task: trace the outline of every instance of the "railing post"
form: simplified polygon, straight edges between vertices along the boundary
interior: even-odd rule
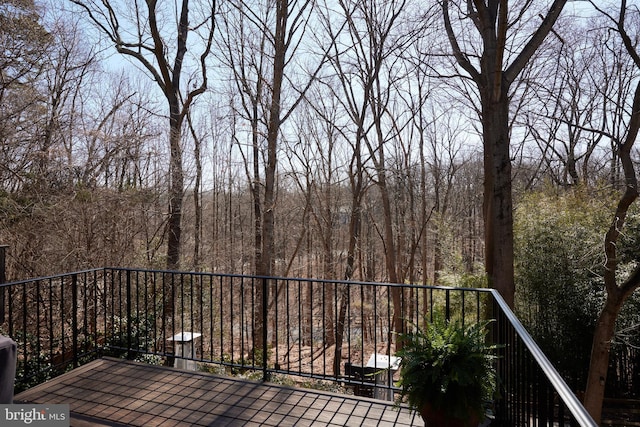
[[[73,274],[72,277],[71,289],[72,295],[72,299],[71,303],[72,307],[72,335],[73,357],[73,369],[77,368],[78,364],[78,301],[77,278],[77,274]]]
[[[496,413],[495,415],[498,425],[509,425],[509,421],[514,422],[507,415],[507,406],[506,401],[510,395],[509,394],[506,387],[506,381],[508,374],[506,367],[507,351],[507,344],[506,331],[507,329],[506,320],[493,294],[491,294],[492,318],[497,319],[492,324],[491,332],[492,336],[492,343],[498,346],[498,356],[495,362],[498,376],[498,389],[503,398],[497,400],[496,405]]]
[[[451,317],[451,304],[450,293],[450,289],[445,290],[445,299],[446,297],[445,306],[445,318],[448,322],[449,321]]]
[[[267,364],[268,360],[267,354],[268,342],[268,295],[269,287],[268,278],[264,277],[262,281],[262,350],[263,381],[266,382],[270,380],[270,377]]]
[[[126,324],[127,332],[127,358],[131,360],[135,358],[132,350],[132,325],[131,327],[132,319],[132,313],[131,282],[131,271],[126,269],[126,309],[127,313],[126,316],[127,320]]]
[[[0,285],[6,283],[6,249],[10,246],[6,245],[0,245]],[[3,286],[0,289],[0,324],[5,322],[5,306],[6,290]]]

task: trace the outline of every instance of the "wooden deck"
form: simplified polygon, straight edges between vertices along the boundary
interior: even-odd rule
[[[109,358],[97,360],[19,394],[14,399],[14,403],[70,404],[71,426],[124,426],[273,426],[424,426],[420,416],[404,407],[396,407],[393,403],[339,394],[248,381]]]

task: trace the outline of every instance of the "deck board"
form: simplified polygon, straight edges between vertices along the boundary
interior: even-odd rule
[[[263,383],[144,364],[112,358],[104,358],[92,362],[21,393],[14,397],[14,403],[70,404],[71,425],[80,427],[97,426],[202,426],[391,426],[424,426],[420,416],[404,407],[396,407],[393,403],[341,394]]]

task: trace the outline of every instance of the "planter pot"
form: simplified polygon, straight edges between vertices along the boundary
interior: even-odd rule
[[[454,418],[446,415],[444,411],[440,409],[433,409],[430,404],[426,404],[421,408],[420,413],[425,423],[426,427],[478,427],[480,420],[478,416],[474,414],[466,419]]]

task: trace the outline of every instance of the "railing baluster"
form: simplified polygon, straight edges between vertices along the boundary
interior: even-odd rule
[[[23,307],[22,314],[23,354],[24,360],[23,364],[24,370],[24,377],[28,378],[30,373],[29,370],[29,364],[27,363],[30,359],[30,355],[28,349],[28,341],[27,318],[27,286],[25,283],[22,287],[22,295]]]
[[[297,282],[298,288],[298,304],[297,308],[298,322],[298,343],[297,347],[298,351],[298,370],[302,372],[302,345],[303,347],[305,329],[302,323],[303,316],[303,312],[302,308],[303,304],[303,287],[302,282],[298,280]]]
[[[204,276],[198,276],[199,284],[199,288],[200,314],[199,318],[200,322],[199,329],[203,335],[200,341],[200,357],[204,360],[205,350],[205,339],[209,339],[209,335],[205,335],[204,320],[204,312],[205,308],[204,303],[205,302],[204,295]]]
[[[446,289],[445,292],[445,318],[446,320],[450,320],[451,316],[451,304],[450,293],[450,289]]]
[[[6,272],[6,251],[9,246],[7,245],[0,245],[0,285],[6,284],[7,279]],[[4,323],[6,314],[5,310],[6,298],[6,293],[9,288],[2,286],[0,286],[0,325]]]
[[[268,298],[269,284],[267,278],[263,278],[262,281],[263,285],[262,298],[262,355],[263,381],[269,381],[269,376],[267,364],[268,360],[267,361],[268,329]]]
[[[87,289],[86,287],[89,280],[87,273],[85,273],[82,283],[83,283],[82,298],[83,303],[82,306],[83,307],[82,314],[82,355],[88,353],[89,339],[91,333],[89,330],[88,321],[89,305],[87,297]]]
[[[127,326],[127,350],[128,352],[127,359],[134,360],[135,356],[132,350],[133,344],[133,338],[131,328],[131,324],[133,321],[131,314],[131,307],[132,303],[131,298],[131,271],[127,270],[126,273],[126,283],[125,281],[126,288],[126,294]]]
[[[230,348],[230,355],[232,362],[235,356],[234,349],[235,340],[234,335],[234,317],[234,297],[233,286],[230,286],[230,292],[229,317],[230,321],[229,326]],[[255,284],[253,278],[251,281],[251,309],[255,308],[254,294],[255,296]],[[240,333],[244,332],[243,313],[244,313],[241,308],[240,315]],[[240,279],[241,298],[244,294],[243,285],[244,285],[244,281]],[[252,344],[255,348],[255,341],[254,330],[252,326]],[[243,348],[242,350],[243,341],[241,341],[241,361],[243,361]],[[255,315],[251,317],[255,320]],[[231,284],[234,281],[230,280]],[[221,300],[223,298],[221,293]]]
[[[38,355],[37,364],[37,368],[40,372],[43,368],[43,364],[40,356],[41,354],[41,337],[40,330],[41,332],[40,313],[40,304],[36,304],[36,330],[37,337],[36,350],[36,354]],[[38,280],[36,283],[36,302],[40,294],[40,283]]]
[[[224,333],[223,310],[224,306],[223,295],[224,295],[222,290],[223,284],[223,278],[224,277],[220,276],[218,281],[219,287],[218,295],[219,295],[218,301],[220,317],[220,321],[218,322],[220,330],[220,348],[219,359],[221,362],[225,362],[224,351]],[[212,309],[211,319],[212,321],[211,326],[213,331],[213,311]],[[212,301],[212,307],[213,305],[213,299]]]
[[[313,312],[315,306],[313,296],[314,295],[313,288],[314,281],[309,281],[307,284],[307,296],[309,304],[307,315],[309,319],[305,320],[306,326],[305,331],[308,335],[309,344],[311,357],[313,358],[314,350],[313,346],[314,342],[313,337]],[[312,377],[314,374],[314,366],[313,361],[310,365],[310,371]],[[302,360],[299,362],[302,363]]]
[[[71,302],[72,314],[72,348],[73,368],[76,368],[78,365],[78,309],[77,305],[78,297],[78,288],[77,290],[78,282],[78,278],[77,274],[73,274],[71,278],[71,294],[72,298]]]

